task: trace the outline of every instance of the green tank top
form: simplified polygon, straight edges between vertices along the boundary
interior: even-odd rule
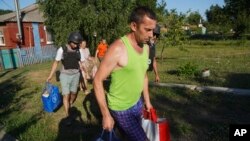
[[[143,53],[141,54],[137,53],[132,46],[129,41],[127,37],[128,36],[124,36],[121,38],[126,47],[128,55],[128,61],[127,65],[120,69],[116,70],[114,70],[111,74],[111,82],[108,96],[107,94],[108,104],[109,108],[113,110],[118,111],[126,110],[135,105],[141,96],[141,93],[143,89],[144,82],[144,78],[146,74],[146,71],[148,67],[148,52],[146,47],[143,47]]]

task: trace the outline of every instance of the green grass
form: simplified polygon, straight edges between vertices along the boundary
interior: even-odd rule
[[[160,76],[162,82],[173,83],[182,83],[202,85],[222,86],[226,87],[245,88],[250,88],[250,52],[250,45],[248,41],[249,47],[232,46],[228,45],[230,41],[221,42],[210,41],[213,45],[206,46],[194,45],[192,41],[191,45],[187,45],[182,49],[178,47],[165,47],[162,60],[161,57],[162,43],[159,43],[157,50],[158,64],[158,68]],[[177,74],[178,67],[184,66],[189,63],[195,65],[200,72],[205,68],[209,68],[211,72],[211,76],[204,80],[198,76],[194,77],[179,77]],[[154,76],[151,74],[148,75],[152,78]]]
[[[228,140],[229,126],[231,124],[249,123],[250,114],[249,103],[250,97],[241,97],[227,94],[206,92],[200,93],[192,91],[187,90],[163,88],[154,88],[150,90],[152,95],[153,104],[158,111],[158,114],[162,117],[167,117],[169,121],[171,132],[171,138],[174,140],[200,140],[200,139],[209,141],[216,140]]]
[[[44,112],[42,108],[41,97],[42,90],[45,84],[45,81],[49,73],[51,66],[51,62],[48,63],[38,64],[14,70],[10,70],[0,73],[1,78],[0,85],[1,97],[0,102],[1,106],[0,113],[0,124],[4,124],[6,132],[14,136],[20,140],[24,141],[39,140],[44,141],[63,140],[67,141],[70,140],[79,140],[80,138],[83,140],[88,140],[94,137],[98,132],[101,128],[99,123],[100,114],[96,105],[95,99],[92,95],[84,96],[82,92],[79,93],[77,100],[75,103],[75,113],[80,113],[74,118],[78,119],[72,124],[75,126],[68,127],[64,126],[63,122],[64,120],[64,111],[62,107],[54,113],[48,113]],[[59,83],[54,80],[54,84],[60,86]]]
[[[4,125],[5,131],[22,141],[31,141],[35,140],[44,141],[72,141],[78,141],[80,140],[87,141],[91,140],[101,132],[101,116],[93,93],[87,96],[80,92],[73,108],[75,120],[72,126],[68,127],[63,124],[64,120],[64,111],[62,107],[54,113],[47,113],[42,110],[41,93],[48,75],[50,71],[52,62],[37,64],[13,70],[8,70],[0,72],[0,124]],[[228,132],[230,124],[250,124],[250,96],[237,96],[229,94],[205,92],[199,92],[183,89],[175,89],[159,87],[150,87],[150,96],[159,116],[167,118],[169,122],[172,141],[185,140],[192,141],[196,140],[213,141],[221,141],[228,140]],[[219,42],[210,41],[204,45],[199,44],[199,41],[194,41],[182,49],[175,47],[167,47],[164,52],[163,60],[158,59],[158,65],[161,82],[172,83],[179,83],[203,85],[221,86],[250,89],[250,47],[238,47],[233,41]],[[198,76],[179,76],[176,72],[180,66],[183,66],[188,63],[196,65],[198,70],[209,68],[211,71],[211,76],[205,79]],[[158,43],[157,54],[159,58],[162,43]],[[150,82],[154,77],[153,72],[149,72],[149,76]],[[53,79],[53,83],[59,86],[61,85]]]

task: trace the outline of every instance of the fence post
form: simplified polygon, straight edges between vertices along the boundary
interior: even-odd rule
[[[2,54],[2,50],[0,50],[0,68],[1,72],[3,69],[4,71],[3,60],[2,57],[3,59]]]

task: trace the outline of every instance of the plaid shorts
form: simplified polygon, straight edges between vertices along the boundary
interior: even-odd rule
[[[147,139],[146,135],[141,125],[141,119],[142,115],[143,105],[142,99],[140,99],[134,106],[124,111],[116,111],[110,110],[113,117],[116,123],[116,125],[121,133],[121,134],[126,136],[129,141],[146,141]]]

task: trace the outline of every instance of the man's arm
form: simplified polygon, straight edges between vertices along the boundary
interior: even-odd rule
[[[95,95],[99,106],[103,117],[102,123],[105,130],[109,130],[110,131],[112,130],[114,125],[114,121],[109,111],[107,104],[104,90],[103,86],[103,82],[108,76],[111,72],[117,65],[121,55],[119,54],[122,52],[119,46],[119,45],[116,40],[116,42],[111,45],[106,54],[98,69],[98,70],[94,78],[94,84],[93,82],[94,87]]]
[[[52,67],[49,77],[47,78],[47,82],[51,82],[49,81],[51,80],[53,75],[57,68],[59,61],[54,61]]]
[[[52,65],[52,67],[49,77],[47,78],[47,82],[51,82],[49,81],[51,80],[53,75],[57,68],[58,64],[62,58],[63,50],[63,49],[61,46],[57,51],[56,55],[55,60]]]
[[[148,111],[152,108],[152,106],[150,100],[148,86],[148,79],[147,74],[146,72],[144,80],[143,95],[145,104]]]
[[[153,68],[155,75],[155,82],[159,82],[160,80],[158,73],[157,65],[156,58],[154,56],[153,63]]]
[[[152,108],[152,106],[150,100],[149,94],[148,83],[148,77],[146,72],[145,74],[144,80],[143,93],[144,100],[146,107],[146,108],[149,112],[150,108]],[[149,51],[149,46],[146,46],[148,51],[149,54],[150,49]]]

